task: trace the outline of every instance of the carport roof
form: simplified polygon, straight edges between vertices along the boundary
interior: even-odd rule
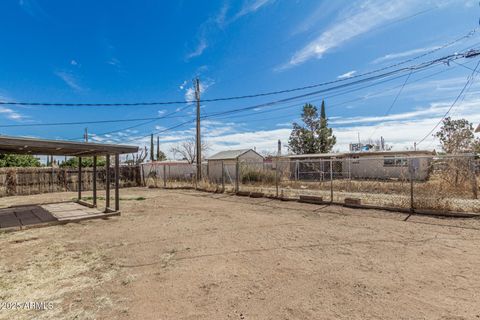
[[[134,153],[138,152],[138,147],[136,146],[109,144],[77,142],[58,140],[48,140],[32,138],[0,136],[0,153],[21,154],[44,155],[55,155],[78,156],[87,156],[111,154],[119,154]]]

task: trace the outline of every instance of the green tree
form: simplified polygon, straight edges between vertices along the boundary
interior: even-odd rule
[[[167,159],[167,158],[164,152],[159,149],[157,151],[157,159],[155,160],[159,161],[163,161]]]
[[[302,117],[305,126],[302,126],[297,123],[293,123],[293,128],[289,140],[289,147],[292,152],[296,154],[326,153],[331,151],[336,142],[336,138],[333,134],[332,128],[328,128],[328,120],[325,111],[325,103],[322,101],[320,117],[318,115],[317,107],[311,104],[305,104],[303,108]]]
[[[443,120],[441,128],[434,136],[440,140],[443,151],[449,154],[480,152],[480,139],[474,137],[474,129],[472,124],[468,120],[464,119],[452,120],[449,116]]]
[[[7,154],[0,154],[0,167],[40,167],[41,165],[40,160],[37,158],[31,155],[27,155]]]
[[[78,157],[72,157],[65,161],[60,164],[60,167],[63,167],[78,168]],[[93,157],[82,157],[82,167],[93,167]],[[106,162],[106,161],[105,157],[97,157],[97,166],[105,166]]]

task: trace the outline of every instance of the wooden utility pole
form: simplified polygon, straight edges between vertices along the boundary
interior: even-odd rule
[[[201,142],[200,121],[200,85],[198,77],[194,80],[196,104],[196,154],[197,176],[197,180],[201,179]]]
[[[155,160],[154,149],[154,136],[155,135],[151,134],[150,151],[150,160],[153,162]]]
[[[160,158],[160,146],[159,137],[157,134],[157,161],[158,161],[162,160]]]
[[[87,144],[88,142],[88,128],[85,128],[84,133],[84,140]]]

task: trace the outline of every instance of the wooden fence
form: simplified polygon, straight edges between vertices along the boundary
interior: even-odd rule
[[[0,197],[18,195],[26,195],[42,193],[70,191],[78,191],[78,170],[74,168],[60,168],[42,167],[40,168],[0,168]],[[141,186],[140,166],[120,166],[120,187],[128,187]],[[92,190],[93,176],[93,168],[82,168],[82,190]],[[97,167],[97,190],[105,189],[106,171],[104,167]],[[110,172],[111,177],[110,181],[114,182],[114,171],[111,167]]]

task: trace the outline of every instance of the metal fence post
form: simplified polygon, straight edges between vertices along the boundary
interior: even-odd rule
[[[221,178],[222,188],[222,192],[225,192],[225,179],[224,166],[224,162],[222,159],[221,166]]]
[[[333,202],[333,159],[330,159],[329,163],[329,167],[330,183],[330,202]]]
[[[171,169],[170,164],[166,165],[168,166],[168,179],[166,180],[171,179]]]
[[[278,198],[279,194],[279,190],[278,173],[278,159],[276,160],[275,171],[275,178],[276,194],[276,198]]]
[[[235,172],[236,170],[235,177],[235,192],[238,193],[239,191],[239,181],[240,177],[239,170],[240,172],[239,163],[238,157],[236,163],[236,167]]]
[[[473,199],[478,199],[478,189],[476,173],[476,169],[474,157],[470,160],[470,169],[471,173],[470,173],[472,185],[472,193]]]
[[[409,162],[409,167],[410,185],[410,212],[414,213],[414,171],[412,159],[410,157]]]
[[[163,183],[165,189],[166,187],[166,164],[164,164],[163,167]]]

